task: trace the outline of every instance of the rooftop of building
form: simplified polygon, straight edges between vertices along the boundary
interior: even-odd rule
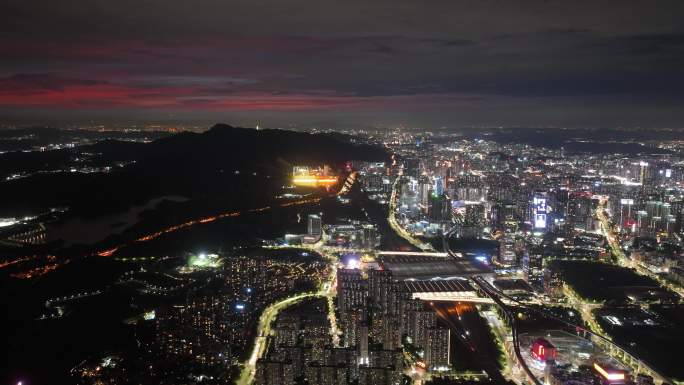
[[[427,292],[454,292],[475,291],[469,281],[460,279],[449,279],[447,280],[441,279],[435,280],[408,280],[404,281],[405,286],[410,293]]]
[[[382,255],[379,259],[380,265],[385,269],[390,270],[395,278],[401,280],[413,279],[418,280],[426,280],[439,278],[443,279],[457,277],[467,277],[475,275],[483,275],[492,274],[492,271],[486,266],[480,263],[463,258],[424,256],[392,255]]]

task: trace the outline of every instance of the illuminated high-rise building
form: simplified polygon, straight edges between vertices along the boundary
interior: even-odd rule
[[[590,231],[593,227],[593,215],[594,203],[591,198],[591,194],[584,192],[576,192],[571,195],[568,204],[568,221],[570,229],[576,229]]]
[[[454,210],[455,211],[456,227],[455,236],[458,238],[469,239],[482,237],[484,227],[486,226],[485,209],[484,204],[477,202],[466,202],[466,204]]]
[[[434,180],[434,184],[433,191],[435,195],[440,196],[444,194],[445,187],[444,184],[444,179],[441,177],[435,177]]]
[[[481,201],[485,199],[486,195],[486,187],[480,176],[469,173],[459,175],[456,179],[456,190],[455,188],[456,199],[466,201]]]
[[[630,230],[632,219],[632,207],[634,204],[634,199],[628,198],[620,199],[620,221],[618,227],[621,231],[626,230]]]
[[[322,235],[322,220],[320,216],[315,214],[308,214],[308,235],[312,236],[319,239]]]
[[[394,284],[390,270],[379,270],[375,269],[369,271],[369,293],[372,299],[374,308],[379,312],[385,314],[389,313],[390,307],[391,294]]]
[[[517,205],[512,202],[499,202],[492,208],[491,223],[494,229],[502,231],[508,230],[514,233],[518,228],[519,219],[517,216]]]
[[[532,203],[532,224],[535,231],[539,231],[543,232],[547,230],[548,223],[549,199],[549,193],[542,191],[538,191],[533,194]]]
[[[510,233],[506,233],[504,236],[499,239],[498,262],[501,265],[507,267],[515,266],[517,261],[516,262],[515,243],[515,239],[514,235]]]
[[[431,195],[430,199],[430,203],[428,211],[430,222],[440,222],[449,221],[451,218],[451,207],[450,200],[444,195]]]
[[[436,327],[428,330],[427,342],[424,351],[424,355],[426,364],[429,368],[444,369],[450,365],[450,330],[447,328],[442,328]]]
[[[365,309],[367,302],[368,288],[367,281],[363,278],[361,270],[357,269],[338,269],[337,274],[337,294],[338,308],[341,313],[354,309]]]
[[[524,277],[527,282],[534,288],[541,288],[543,281],[543,268],[542,249],[538,247],[533,247],[523,255],[523,261],[522,261]]]
[[[427,348],[428,336],[429,330],[436,326],[436,313],[431,309],[421,309],[412,312],[409,316],[411,327],[411,336],[413,345],[423,348]]]
[[[295,383],[294,379],[295,375],[294,370],[294,365],[290,362],[278,362],[263,360],[259,360],[256,365],[255,384],[260,385],[290,385]]]
[[[366,321],[366,316],[368,292],[368,282],[363,277],[360,269],[338,269],[337,276],[337,305],[340,316],[340,323],[345,335],[345,340],[344,342],[346,346],[357,346],[361,335],[361,329],[364,325]]]
[[[426,213],[428,212],[430,195],[431,188],[432,186],[429,179],[427,175],[423,175],[419,178],[419,182],[418,186],[419,190],[419,205],[422,212]]]

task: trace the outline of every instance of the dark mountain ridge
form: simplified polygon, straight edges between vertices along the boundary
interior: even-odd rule
[[[157,140],[145,148],[139,159],[140,166],[146,167],[172,164],[182,169],[197,164],[213,165],[221,167],[239,167],[273,169],[274,162],[283,161],[292,165],[299,164],[315,165],[325,163],[336,166],[349,159],[370,160],[378,160],[387,159],[387,154],[380,148],[364,145],[358,145],[338,140],[326,134],[313,134],[275,129],[264,129],[260,130],[234,127],[223,124],[217,124],[208,131],[198,134],[189,132]]]
[[[53,154],[48,152],[25,153],[21,155],[10,153],[0,155],[0,170],[11,170],[19,156],[25,164],[36,164],[34,168],[49,167],[51,158],[62,162],[84,153],[96,154],[95,162],[99,164],[115,161],[135,161],[124,168],[114,168],[112,172],[91,174],[65,173],[42,174],[11,181],[3,181],[0,190],[0,215],[22,215],[26,211],[34,213],[56,206],[70,206],[73,212],[83,215],[96,216],[104,212],[120,211],[133,204],[143,203],[152,198],[167,195],[180,195],[190,198],[210,199],[215,197],[240,199],[256,190],[263,190],[266,176],[273,182],[286,178],[292,166],[298,164],[315,166],[325,164],[339,168],[346,160],[384,160],[389,157],[382,148],[340,141],[325,134],[312,134],[273,129],[258,130],[219,124],[202,133],[182,133],[147,143],[128,143],[110,140]]]

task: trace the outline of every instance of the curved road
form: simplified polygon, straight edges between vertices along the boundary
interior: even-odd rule
[[[240,376],[236,383],[238,385],[248,385],[253,382],[256,370],[256,364],[258,359],[262,357],[266,350],[269,336],[271,332],[271,325],[281,310],[295,304],[303,299],[318,296],[320,293],[303,293],[284,299],[269,306],[263,311],[259,319],[257,330],[257,334],[252,352],[249,359],[245,363]]]
[[[650,277],[664,287],[674,292],[684,299],[684,290],[681,286],[669,282],[665,280],[657,274],[652,272],[635,261],[626,256],[622,250],[619,239],[619,236],[615,228],[610,223],[609,215],[606,210],[607,199],[603,198],[599,201],[599,205],[596,211],[596,216],[599,221],[602,232],[606,239],[613,254],[617,259],[618,265],[635,270],[639,274]]]
[[[514,302],[523,308],[537,313],[583,332],[601,339],[602,341],[630,354],[633,357],[640,361],[647,369],[665,382],[672,383],[672,380],[652,369],[652,365],[646,361],[635,356],[626,349],[602,335],[598,334],[587,328],[581,325],[576,325],[553,314],[537,308],[530,307],[525,304],[495,289],[481,277],[473,277],[473,281],[505,311],[508,313],[508,317],[513,320],[511,328],[513,335],[514,348],[520,364],[530,378],[535,380],[535,385],[542,385],[531,372],[520,355],[519,342],[517,339],[517,320],[514,315],[509,313],[507,306],[501,300],[501,298]]]
[[[280,311],[306,298],[319,297],[327,297],[330,305],[330,299],[334,291],[334,284],[336,276],[335,258],[330,256],[325,253],[332,265],[332,274],[328,277],[328,281],[324,283],[319,291],[315,293],[302,293],[286,298],[268,306],[261,314],[259,320],[257,327],[257,334],[252,352],[248,360],[245,362],[239,378],[236,382],[237,385],[248,385],[252,384],[256,373],[256,363],[266,352],[268,345],[268,338],[271,332],[271,325]],[[343,184],[342,189],[335,195],[346,195],[352,188],[356,179],[356,172],[350,174]],[[334,312],[329,316],[333,341],[334,345],[338,343],[337,336],[337,327]]]
[[[394,232],[419,249],[425,251],[435,251],[431,244],[423,242],[416,238],[407,231],[396,221],[396,216],[397,187],[403,175],[403,169],[399,169],[397,176],[394,181],[388,210],[388,222]]]
[[[509,308],[501,301],[500,296],[507,297],[495,289],[481,277],[473,277],[473,281],[484,291],[486,295],[493,299],[497,305],[506,313],[508,319],[511,320],[511,329],[513,340],[514,351],[519,365],[527,375],[528,379],[536,385],[543,385],[542,383],[531,371],[524,360],[521,353],[519,343],[517,325],[517,318],[511,313]]]

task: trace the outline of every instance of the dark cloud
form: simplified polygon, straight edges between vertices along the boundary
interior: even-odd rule
[[[9,77],[4,78],[0,78],[0,88],[3,92],[22,91],[40,91],[44,90],[57,91],[63,91],[66,87],[79,86],[92,86],[105,84],[106,82],[98,80],[79,79],[67,77],[63,77],[55,74],[45,73],[33,73],[31,74],[15,74]]]
[[[376,42],[372,42],[373,46],[374,47],[367,51],[370,52],[384,54],[393,54],[397,53],[397,51],[389,45],[385,44],[375,41]]]
[[[636,35],[625,37],[618,42],[625,46],[628,54],[653,54],[674,55],[680,58],[684,57],[684,33],[678,34],[671,34]]]
[[[475,43],[471,40],[463,39],[447,39],[449,40],[445,40],[441,43],[445,46],[469,46]]]
[[[7,0],[0,2],[0,112],[17,116],[21,107],[49,109],[56,115],[99,114],[103,116],[136,116],[135,111],[143,111],[146,117],[172,110],[189,117],[214,116],[222,109],[233,114],[268,116],[275,122],[295,121],[304,124],[338,121],[340,125],[364,121],[395,123],[401,119],[417,125],[481,123],[518,125],[528,121],[544,125],[595,121],[599,125],[625,124],[618,112],[634,119],[634,125],[662,124],[665,115],[673,125],[684,118],[678,106],[684,95],[684,32],[680,21],[684,5],[680,0],[610,0],[598,1],[522,0],[514,2],[495,0],[349,0],[345,1],[207,0],[186,1],[174,0],[65,0],[58,2]]]

